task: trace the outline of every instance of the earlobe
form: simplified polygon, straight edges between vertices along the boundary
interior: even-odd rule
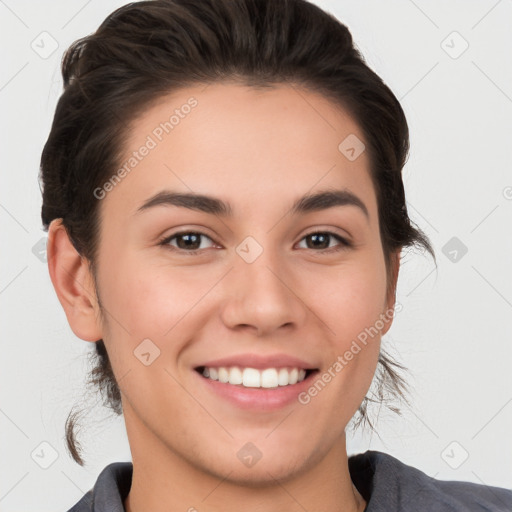
[[[88,261],[77,252],[70,239],[61,219],[54,219],[51,223],[48,231],[47,254],[48,267],[51,280],[59,300],[65,312],[69,325],[76,336],[86,341],[96,341],[102,338],[98,304]]]

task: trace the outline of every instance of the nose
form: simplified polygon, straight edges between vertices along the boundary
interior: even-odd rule
[[[277,258],[267,249],[262,252],[256,260],[250,263],[237,254],[234,260],[234,267],[229,274],[224,285],[224,291],[226,299],[222,311],[222,320],[227,327],[237,330],[245,329],[254,331],[257,336],[265,336],[284,328],[291,330],[300,327],[305,321],[307,310],[307,300],[305,283],[301,282],[297,273],[281,259]]]

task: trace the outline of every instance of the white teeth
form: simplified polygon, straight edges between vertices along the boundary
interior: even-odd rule
[[[247,368],[243,370],[243,381],[242,383],[244,387],[260,387],[261,381],[261,376],[260,372],[256,369],[251,368]]]
[[[282,386],[288,385],[289,381],[289,373],[287,369],[282,367],[279,371],[278,376],[278,383],[281,387]]]
[[[269,368],[271,369],[266,369],[261,372],[261,387],[267,388],[271,388],[278,387],[278,377],[277,370],[273,368]]]
[[[229,382],[229,373],[227,369],[223,367],[220,367],[218,370],[218,378],[219,382],[224,383],[225,383]]]
[[[204,377],[224,383],[228,383],[232,385],[241,385],[245,387],[258,388],[274,388],[281,386],[293,385],[304,380],[306,375],[306,370],[297,368],[269,368],[262,370],[251,368],[242,368],[234,366],[229,368],[223,367],[216,368],[210,367],[205,367],[202,373]]]
[[[243,377],[242,372],[239,368],[235,367],[233,367],[229,372],[229,383],[233,385],[239,385],[243,383]]]

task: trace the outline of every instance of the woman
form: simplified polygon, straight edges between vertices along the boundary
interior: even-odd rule
[[[512,491],[473,483],[438,481],[384,453],[371,451],[348,458],[344,430],[355,413],[366,419],[366,394],[377,371],[382,390],[389,385],[399,395],[404,385],[379,343],[392,324],[401,250],[417,243],[435,255],[427,237],[409,222],[401,174],[408,150],[408,127],[395,95],[364,62],[344,25],[307,1],[209,0],[197,2],[163,0],[128,4],[111,14],[95,33],[72,44],[63,61],[64,89],[42,157],[43,223],[48,230],[49,275],[75,335],[95,344],[99,363],[90,378],[107,394],[109,406],[124,416],[133,462],[108,464],[92,489],[71,510],[128,510],[288,510],[377,511],[402,510],[512,510]],[[76,462],[84,463],[74,441],[73,416],[67,426],[67,443]]]

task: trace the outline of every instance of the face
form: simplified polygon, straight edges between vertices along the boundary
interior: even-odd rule
[[[219,478],[256,482],[298,474],[338,449],[346,426],[367,393],[377,365],[381,336],[392,323],[379,321],[392,305],[387,299],[386,271],[379,230],[376,195],[370,177],[367,151],[356,157],[340,143],[350,136],[365,141],[359,126],[341,109],[316,93],[283,85],[266,91],[225,83],[184,89],[160,100],[132,124],[124,162],[135,158],[100,200],[101,226],[97,271],[98,294],[103,305],[101,330],[122,395],[125,420],[133,456],[150,449],[156,458],[179,460]],[[380,332],[362,343],[361,333],[376,325]],[[324,192],[332,192],[321,201],[298,200]],[[201,200],[172,194],[209,196]]]

